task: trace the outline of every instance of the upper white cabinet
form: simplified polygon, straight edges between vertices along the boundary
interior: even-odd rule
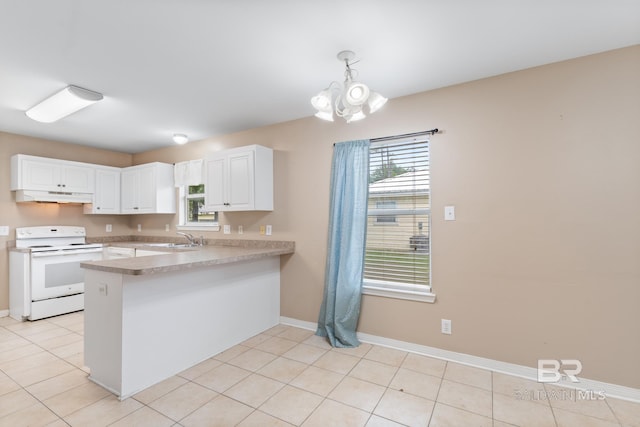
[[[121,214],[173,213],[176,211],[175,188],[173,182],[173,165],[164,163],[156,162],[152,163],[123,168],[121,174]]]
[[[18,154],[11,157],[11,190],[36,190],[75,193],[93,193],[95,176],[93,168],[89,164],[77,162]]]
[[[273,211],[273,150],[259,145],[252,145],[221,151],[208,155],[205,160],[206,179],[205,184],[205,208],[209,210],[224,211]]]
[[[95,191],[93,197],[93,203],[84,205],[84,214],[120,214],[120,195],[121,191],[120,187],[121,169],[116,167],[96,166],[95,173]]]

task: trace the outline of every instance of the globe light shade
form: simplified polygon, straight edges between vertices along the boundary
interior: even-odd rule
[[[380,109],[387,101],[388,99],[376,92],[371,92],[371,93],[368,100],[369,109],[370,113],[373,113]]]

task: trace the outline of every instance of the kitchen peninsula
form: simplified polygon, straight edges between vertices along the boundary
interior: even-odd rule
[[[224,246],[212,245],[178,250],[155,246],[147,246],[152,250],[159,250],[160,255],[87,262],[80,264],[85,270],[85,365],[90,368],[90,379],[124,399],[278,324],[280,315],[280,256],[294,253],[294,242],[255,241],[254,245],[249,242],[242,246]]]

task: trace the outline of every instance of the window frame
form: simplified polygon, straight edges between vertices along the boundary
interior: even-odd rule
[[[189,196],[188,189],[189,185],[178,186],[178,225],[176,226],[176,230],[198,231],[219,231],[220,229],[219,221],[208,223],[191,223],[187,222],[188,215],[187,214],[187,209]],[[193,195],[194,196],[200,197],[200,193]],[[201,196],[204,197],[204,193],[201,193]]]
[[[369,224],[369,218],[375,217],[372,227],[398,225],[397,218],[395,222],[377,222],[377,216],[391,212],[396,215],[424,214],[428,215],[428,223],[429,237],[428,241],[429,249],[429,285],[420,285],[408,283],[393,282],[374,279],[368,279],[363,276],[362,293],[368,295],[407,300],[430,303],[434,303],[436,299],[436,295],[432,292],[431,231],[432,218],[431,211],[431,191],[429,186],[428,194],[429,200],[429,204],[428,209],[419,208],[415,209],[368,209],[367,214],[368,219],[366,224]],[[414,143],[427,142],[429,145],[429,134],[424,136],[412,137],[385,138],[385,141],[372,141],[370,147],[371,151],[390,145],[395,145],[412,142]],[[368,198],[367,205],[369,206],[370,199]],[[366,248],[367,243],[366,239],[364,243]],[[372,163],[370,157],[370,168]]]

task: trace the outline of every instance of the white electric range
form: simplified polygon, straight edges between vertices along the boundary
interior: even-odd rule
[[[16,228],[16,248],[29,250],[10,252],[10,316],[18,320],[35,320],[84,309],[84,271],[80,266],[80,262],[102,259],[102,244],[87,244],[85,240],[86,232],[84,227],[68,226],[39,226]]]

